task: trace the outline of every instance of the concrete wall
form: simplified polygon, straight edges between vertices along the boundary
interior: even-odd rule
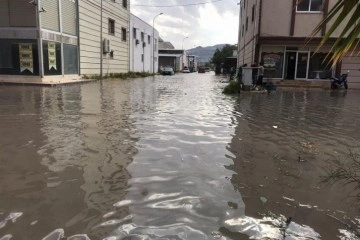
[[[295,17],[294,36],[295,37],[306,37],[310,36],[315,27],[318,25],[323,18],[323,13],[296,13]],[[317,37],[321,37],[321,32],[320,32],[315,36]]]
[[[260,36],[289,36],[291,23],[292,4],[292,0],[263,0],[262,3],[261,21],[260,32]]]
[[[152,59],[153,53],[153,27],[136,16],[131,13],[130,20],[130,30],[129,28],[130,35],[130,71],[139,72],[153,72],[153,57]],[[156,49],[154,49],[154,54],[155,72],[159,71],[158,70],[158,48],[157,50],[159,35],[158,31],[154,28],[155,41],[156,41],[155,45]],[[141,36],[142,31],[144,34],[144,41],[142,41]],[[136,36],[134,36],[134,29],[136,29]],[[148,41],[150,36],[150,42]],[[142,61],[142,55],[144,56]]]
[[[260,11],[260,0],[249,0],[247,1],[241,1],[240,8],[239,34],[238,53],[238,66],[245,64],[248,64],[249,66],[256,61],[255,56],[255,51],[256,41],[258,34],[259,23]],[[254,12],[252,11],[254,7]]]
[[[254,52],[253,47],[251,43],[249,43],[241,50],[240,50],[238,58],[239,61],[238,64],[240,66],[244,64],[247,64],[247,66],[251,66],[251,64],[258,60],[256,59],[255,58],[255,54],[254,56],[255,50]]]
[[[103,74],[112,73],[129,72],[129,67],[130,55],[129,48],[129,31],[130,13],[129,8],[130,4],[128,2],[128,8],[126,9],[122,7],[122,1],[113,2],[103,0],[103,17],[102,21],[103,25],[102,29],[103,37],[110,40],[111,50],[114,50],[114,56],[112,60],[108,54],[102,54],[103,60]],[[79,28],[80,50],[80,74],[100,74],[100,35],[99,31],[100,27],[100,0],[84,0],[79,2]],[[115,20],[115,34],[110,36],[108,25],[109,18]],[[122,28],[126,28],[126,41],[122,41]]]
[[[293,0],[262,0],[261,27],[261,31],[260,35],[265,37],[278,36],[286,37],[290,36],[291,20],[292,13],[293,9]],[[311,33],[317,24],[322,20],[323,16],[323,12],[295,12],[294,33],[294,37],[308,37]],[[329,5],[328,7],[329,11],[336,4],[337,0],[329,0]],[[333,34],[333,38],[339,36],[340,32],[343,28],[341,27]],[[334,21],[331,21],[327,26],[327,30],[331,26]],[[321,33],[319,33],[315,36],[321,37]]]

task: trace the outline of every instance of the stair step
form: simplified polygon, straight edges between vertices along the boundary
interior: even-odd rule
[[[276,86],[279,87],[283,87],[298,88],[327,88],[326,86],[322,85],[304,85],[288,84],[280,84]]]

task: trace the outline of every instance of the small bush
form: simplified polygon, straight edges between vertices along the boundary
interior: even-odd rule
[[[223,91],[224,94],[232,94],[239,93],[241,89],[240,86],[239,82],[234,80],[231,80],[227,86],[226,85]]]
[[[103,77],[103,79],[119,79],[136,78],[145,77],[152,76],[156,75],[148,72],[129,72],[127,73],[113,73],[105,74]],[[100,75],[94,74],[96,75],[83,75],[82,78],[85,79],[91,79],[100,80]]]

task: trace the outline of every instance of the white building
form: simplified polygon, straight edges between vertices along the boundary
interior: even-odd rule
[[[114,1],[110,0],[36,0],[32,1],[26,0],[0,0],[0,81],[21,82],[60,82],[66,80],[77,80],[82,75],[99,75],[102,69],[102,74],[128,72],[130,55],[129,46],[129,27],[130,21],[129,0]]]
[[[131,13],[130,20],[130,29],[131,27],[130,36],[130,52],[131,50],[130,59],[130,71],[137,72],[148,72],[153,73],[153,71],[158,72],[158,46],[159,34],[157,30],[153,28],[153,27],[136,16]]]
[[[79,34],[80,56],[80,74],[99,74],[102,66],[103,75],[110,73],[114,73],[129,72],[129,67],[130,52],[129,49],[129,37],[130,11],[129,0],[114,1],[108,0],[84,0],[79,2]],[[100,28],[102,31],[102,47],[100,43]],[[100,55],[102,56],[102,65],[101,67]],[[103,5],[101,10],[101,1]],[[100,54],[101,48],[103,53]],[[102,14],[102,22],[100,18]]]

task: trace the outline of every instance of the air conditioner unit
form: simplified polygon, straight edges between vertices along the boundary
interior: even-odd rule
[[[136,44],[137,46],[139,44],[139,40],[137,38],[135,42]]]
[[[143,47],[146,47],[146,42],[143,42]]]
[[[103,41],[103,53],[109,53],[110,51],[110,40],[105,38]]]

